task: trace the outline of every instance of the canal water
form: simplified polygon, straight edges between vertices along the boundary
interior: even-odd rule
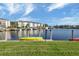
[[[51,40],[49,39],[54,40],[68,40],[72,38],[72,30],[73,30],[73,37],[75,38],[79,38],[79,29],[53,29],[54,30],[28,30],[30,31],[25,30],[21,31],[23,30],[17,31],[8,31],[0,32],[0,40],[17,40],[22,37],[42,37],[47,40]]]

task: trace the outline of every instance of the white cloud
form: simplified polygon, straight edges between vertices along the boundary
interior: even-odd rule
[[[19,18],[15,21],[31,21],[36,22],[40,22],[40,19],[38,19],[30,17],[22,17],[20,18]]]
[[[26,5],[25,8],[25,12],[23,16],[27,15],[33,11],[34,9],[34,8],[33,4],[29,3],[28,4],[24,4]]]
[[[0,11],[0,17],[3,17],[5,14],[5,12],[1,10]]]
[[[75,9],[71,9],[70,14],[74,16],[75,17],[79,17],[79,9],[77,8]]]
[[[54,3],[56,4],[51,4],[48,8],[48,12],[50,12],[56,9],[62,8],[69,3]]]
[[[4,16],[5,14],[5,12],[3,6],[0,6],[0,17]]]
[[[20,10],[20,5],[15,3],[7,3],[6,5],[7,7],[8,12],[9,10],[9,14],[14,14]]]
[[[4,9],[2,8],[4,7],[0,6],[0,10]]]
[[[65,25],[63,24],[68,25],[75,25],[79,24],[79,17],[65,17],[61,19],[60,18],[59,24],[61,25]]]
[[[35,19],[28,17],[22,17],[20,18],[19,18],[15,21],[33,21]]]
[[[26,3],[22,5],[25,5],[21,7],[22,4],[15,3],[9,3],[5,4],[7,7],[8,12],[9,10],[9,14],[14,14],[18,12],[19,10],[20,12],[20,9],[24,7],[23,12],[24,10],[24,12],[23,16],[27,15],[33,11],[34,9],[34,8],[33,4],[29,3]]]

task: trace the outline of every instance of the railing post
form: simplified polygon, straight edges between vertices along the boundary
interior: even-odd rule
[[[45,29],[45,40],[47,37],[47,29]]]
[[[72,39],[70,40],[73,40],[74,29],[73,31],[72,29]]]
[[[41,31],[39,28],[38,30],[39,34],[38,32],[40,38],[41,35],[40,31]]]
[[[50,28],[50,40],[52,40],[52,30]]]

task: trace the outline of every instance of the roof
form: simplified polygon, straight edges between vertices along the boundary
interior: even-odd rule
[[[0,20],[7,21],[9,20],[2,18],[0,18],[0,19]]]
[[[33,23],[42,24],[42,23],[30,21],[18,21],[20,22],[24,22]]]

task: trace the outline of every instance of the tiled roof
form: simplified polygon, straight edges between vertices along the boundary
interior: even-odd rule
[[[21,22],[25,22],[32,23],[43,24],[38,22],[26,21],[18,21]]]
[[[6,19],[0,18],[0,20],[8,21]]]

